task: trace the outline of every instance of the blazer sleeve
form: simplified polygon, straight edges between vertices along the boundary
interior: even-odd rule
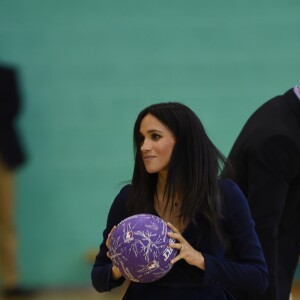
[[[268,285],[268,273],[266,264],[261,246],[254,228],[254,222],[251,216],[247,202],[243,194],[237,185],[233,182],[229,180],[224,180],[223,188],[225,213],[226,220],[224,221],[225,231],[236,256],[235,260],[203,253],[205,263],[204,282],[220,286],[225,289],[235,288],[248,290],[258,294],[264,292]]]
[[[114,200],[109,212],[107,219],[106,227],[103,233],[103,237],[101,245],[100,243],[99,251],[96,257],[91,273],[92,283],[95,289],[99,292],[104,292],[109,291],[114,288],[121,285],[126,279],[122,277],[118,280],[113,280],[111,276],[112,264],[111,260],[107,257],[107,253],[108,249],[106,245],[106,241],[109,233],[113,227],[113,226],[118,225],[119,222],[127,217],[126,201],[129,189],[129,185],[123,187]]]

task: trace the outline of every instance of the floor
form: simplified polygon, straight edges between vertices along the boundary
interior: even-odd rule
[[[300,282],[298,282],[294,284],[293,287],[293,296],[292,300],[300,300]]]
[[[38,292],[35,296],[23,298],[18,297],[16,298],[8,298],[11,300],[72,300],[118,300],[122,299],[122,297],[125,291],[126,286],[117,288],[110,292],[104,293],[99,293],[91,288],[73,289],[47,290],[42,290]],[[0,294],[0,300],[4,300],[6,298],[2,298]]]
[[[119,300],[121,299],[125,289],[125,287],[117,289],[113,291],[108,293],[98,293],[92,289],[65,290],[57,291],[44,291],[40,293],[34,297],[30,298],[31,299],[25,298],[28,300],[83,300]],[[293,290],[293,300],[300,300],[300,283],[294,285]],[[10,300],[24,300],[19,298],[18,298]]]

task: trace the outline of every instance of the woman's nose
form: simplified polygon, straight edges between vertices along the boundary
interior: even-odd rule
[[[149,139],[144,139],[144,140],[141,146],[141,151],[143,152],[147,151],[151,149],[151,141],[147,140]]]

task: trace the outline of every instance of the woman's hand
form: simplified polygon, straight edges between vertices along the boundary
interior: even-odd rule
[[[113,226],[113,227],[108,235],[106,242],[106,245],[109,250],[110,247],[110,243],[111,237],[116,228],[116,226]],[[109,251],[108,250],[107,255],[111,260],[111,257]]]
[[[117,280],[121,278],[122,276],[121,272],[119,271],[118,266],[117,268],[114,264],[112,267],[112,271],[111,275],[114,280]],[[109,250],[110,247],[110,242],[112,234],[115,231],[116,227],[117,226],[114,226],[108,235],[106,242],[106,245]],[[111,259],[111,256],[109,251],[107,251],[107,257]]]
[[[178,261],[182,259],[184,259],[188,264],[193,265],[203,270],[205,270],[205,264],[203,255],[198,251],[193,248],[183,237],[177,228],[170,223],[169,222],[167,223],[168,227],[173,231],[168,233],[168,236],[173,239],[177,241],[176,243],[170,243],[169,247],[179,250],[179,254],[173,259],[172,259],[171,263],[174,264]]]

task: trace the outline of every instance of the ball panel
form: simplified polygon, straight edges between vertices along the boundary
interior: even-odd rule
[[[138,214],[125,219],[119,223],[111,237],[109,249],[113,263],[119,268],[123,276],[132,281],[139,282],[151,282],[159,279],[168,273],[172,269],[171,259],[177,255],[177,250],[169,247],[168,244],[175,241],[167,236],[167,232],[171,231],[165,222],[160,218],[154,215],[146,214]]]

